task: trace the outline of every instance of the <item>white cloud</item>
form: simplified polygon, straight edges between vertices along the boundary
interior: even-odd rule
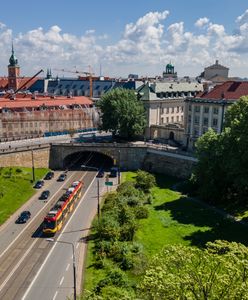
[[[195,22],[195,26],[199,28],[201,28],[208,24],[209,23],[209,19],[206,17],[202,18],[200,18]]]
[[[204,67],[214,62],[217,57],[220,63],[229,67],[239,67],[240,74],[233,75],[247,76],[248,62],[248,10],[236,19],[237,28],[235,28],[235,34],[229,34],[223,24],[214,24],[206,17],[198,19],[194,25],[201,29],[201,33],[186,30],[184,22],[169,23],[169,11],[155,12],[150,12],[133,22],[126,25],[122,36],[116,43],[108,44],[109,38],[108,32],[98,35],[96,29],[89,29],[80,37],[65,31],[56,24],[47,30],[40,27],[13,36],[12,30],[0,22],[0,50],[2,54],[0,58],[1,75],[6,74],[9,57],[11,53],[11,41],[14,40],[15,52],[20,64],[22,75],[31,75],[41,68],[43,69],[50,68],[71,69],[76,65],[78,70],[87,71],[90,64],[96,74],[101,63],[105,75],[114,76],[125,76],[129,73],[137,73],[141,75],[161,75],[167,62],[171,60],[174,64],[180,76],[188,75],[195,76],[201,73]]]

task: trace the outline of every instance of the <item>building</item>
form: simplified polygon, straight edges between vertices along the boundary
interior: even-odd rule
[[[215,63],[215,64],[212,65],[205,68],[204,70],[205,71],[201,73],[200,77],[208,81],[209,81],[213,82],[217,84],[222,83],[228,80],[228,79],[229,68],[226,67],[221,65],[217,59]]]
[[[164,82],[146,83],[136,90],[138,98],[143,101],[145,107],[147,112],[147,127],[145,133],[146,138],[151,139],[158,138],[162,140],[174,139],[181,142],[183,141],[184,133],[183,127],[184,123],[184,100],[188,97],[194,97],[198,93],[203,90],[203,86],[197,82],[188,82],[168,81]]]
[[[217,133],[221,133],[223,126],[224,121],[225,113],[229,106],[236,102],[241,96],[248,95],[248,81],[228,81],[220,85],[215,86],[212,90],[203,92],[199,94],[194,98],[187,98],[185,101],[185,144],[189,149],[193,149],[196,141],[200,136],[207,132],[209,128],[214,129]]]
[[[177,72],[174,71],[174,66],[170,63],[166,65],[166,69],[163,73],[163,79],[167,79],[168,81],[168,79],[173,80],[177,79]]]
[[[86,97],[67,97],[63,96],[57,97],[49,97],[41,95],[20,94],[16,94],[15,98],[0,98],[0,140],[13,139],[19,139],[29,137],[34,137],[65,133],[71,133],[85,129],[97,127],[98,122],[98,115],[95,110],[90,99]]]

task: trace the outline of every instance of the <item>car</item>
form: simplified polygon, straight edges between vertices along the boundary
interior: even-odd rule
[[[50,195],[50,191],[48,190],[46,190],[42,192],[39,198],[39,199],[44,200],[48,199],[48,198]]]
[[[21,223],[26,223],[31,216],[31,215],[30,211],[23,211],[18,217],[16,221],[16,223],[20,224]]]
[[[48,172],[44,178],[45,180],[49,180],[53,178],[54,176],[54,172]]]
[[[96,176],[98,178],[103,178],[104,176],[104,171],[102,170],[100,170]]]
[[[38,180],[34,186],[34,188],[38,189],[42,188],[43,184],[44,186],[44,181],[42,180]]]
[[[111,178],[116,177],[117,177],[118,172],[118,168],[117,167],[113,167],[110,169],[110,173],[109,177],[113,177]]]
[[[65,180],[67,177],[68,176],[64,173],[62,174],[61,174],[57,180],[58,181],[65,181]]]

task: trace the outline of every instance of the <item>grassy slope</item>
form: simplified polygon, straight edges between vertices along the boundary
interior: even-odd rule
[[[181,194],[171,189],[176,180],[158,174],[157,179],[158,186],[154,188],[152,192],[154,197],[154,201],[149,207],[150,213],[148,219],[140,220],[140,227],[135,237],[136,241],[143,244],[145,253],[150,258],[162,249],[165,245],[172,244],[182,244],[190,246],[195,246],[202,247],[209,241],[213,241],[217,239],[223,239],[233,241],[241,242],[248,245],[248,228],[223,218],[220,214],[196,201],[182,196]],[[93,256],[91,252],[93,245],[90,241],[87,259],[85,288],[89,290],[104,276],[104,270],[95,270],[92,266]],[[128,172],[122,174],[122,181],[131,180],[135,177],[135,173]]]
[[[0,224],[4,223],[10,216],[30,198],[35,192],[33,185],[31,181],[32,177],[32,168],[19,168],[13,167],[11,168],[0,168],[0,208],[1,206],[0,213]],[[36,169],[35,171],[36,179],[42,178],[48,169]],[[22,170],[20,173],[16,172],[17,169]]]

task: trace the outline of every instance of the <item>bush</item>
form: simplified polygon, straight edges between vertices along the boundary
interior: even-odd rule
[[[120,237],[120,227],[118,222],[115,216],[110,214],[106,214],[105,216],[104,214],[100,220],[99,225],[97,222],[95,226],[95,227],[97,235],[101,240],[110,240],[108,241],[118,240]]]
[[[127,223],[126,223],[121,227],[121,231],[120,238],[122,241],[132,241],[134,237],[135,232],[137,231],[138,227],[137,221],[134,219],[132,220],[131,220]]]
[[[156,185],[156,181],[154,175],[153,175],[149,173],[144,171],[139,170],[137,171],[136,182],[135,187],[138,189],[142,190],[145,193],[149,193],[150,189]]]
[[[149,214],[149,211],[147,207],[143,206],[137,206],[135,209],[135,215],[137,219],[144,219],[148,218]]]

